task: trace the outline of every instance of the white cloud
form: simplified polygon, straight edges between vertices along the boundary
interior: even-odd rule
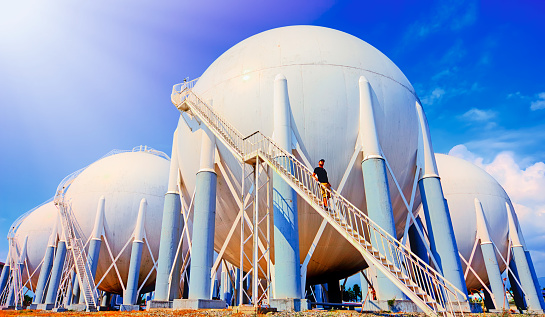
[[[537,94],[538,99],[534,101],[531,102],[531,106],[530,107],[532,111],[543,109],[545,109],[545,92],[544,92]]]
[[[437,101],[438,101],[442,98],[445,93],[445,90],[439,87],[436,87],[431,93],[425,96],[421,99],[422,103],[426,105],[432,105]]]
[[[478,13],[478,7],[475,1],[472,0],[468,1],[441,1],[441,3],[435,6],[430,12],[426,12],[423,18],[410,25],[405,35],[405,42],[408,43],[415,40],[421,39],[445,29],[449,29],[452,31],[458,31],[472,25],[476,22]]]
[[[495,112],[491,110],[483,110],[476,108],[472,108],[459,117],[463,119],[473,121],[487,121],[492,119],[496,117],[496,112]]]
[[[471,162],[482,168],[495,178],[503,187],[511,199],[521,225],[528,248],[532,251],[532,256],[538,276],[544,276],[545,268],[545,245],[543,242],[545,238],[545,194],[545,162],[536,162],[525,168],[521,168],[520,164],[515,160],[515,156],[513,152],[502,152],[498,154],[491,163],[484,163],[484,159],[468,150],[466,146],[462,145],[457,145],[450,150],[449,155],[456,156]]]

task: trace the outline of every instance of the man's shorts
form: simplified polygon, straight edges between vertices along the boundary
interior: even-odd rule
[[[321,185],[321,190],[323,199],[324,198],[330,198],[330,194],[326,189],[326,188],[330,189],[331,187],[332,186],[328,183],[320,183]]]

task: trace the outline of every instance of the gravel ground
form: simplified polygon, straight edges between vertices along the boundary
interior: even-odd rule
[[[116,311],[96,312],[78,312],[70,311],[59,313],[55,313],[48,311],[34,311],[30,310],[16,311],[0,311],[0,316],[56,316],[60,317],[77,316],[132,316],[169,317],[167,316],[211,317],[238,316],[238,317],[251,316],[240,313],[234,313],[230,310],[200,310],[202,311],[188,310],[156,309],[157,310],[134,312],[120,312]],[[400,313],[396,314],[388,313],[361,313],[354,311],[341,310],[337,311],[312,310],[298,313],[290,312],[269,313],[265,315],[258,314],[261,317],[286,317],[290,316],[303,317],[348,317],[385,316],[399,317],[403,316],[414,317],[424,317],[424,314],[410,313]],[[481,316],[485,317],[524,316],[537,316],[539,315],[505,314],[488,314],[465,314],[465,316],[474,317]]]

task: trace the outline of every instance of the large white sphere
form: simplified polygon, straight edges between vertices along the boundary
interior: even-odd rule
[[[28,237],[27,248],[27,266],[31,276],[32,289],[35,289],[40,274],[41,262],[45,254],[49,238],[55,226],[57,220],[58,214],[57,208],[52,201],[39,207],[33,211],[22,221],[15,234],[19,254],[24,246],[25,237]],[[23,276],[24,281],[28,282],[27,268],[25,268]]]
[[[436,159],[444,195],[448,205],[459,251],[465,259],[469,260],[476,238],[477,231],[474,199],[477,198],[481,202],[488,225],[490,237],[505,259],[508,251],[508,223],[507,212],[505,202],[511,204],[509,197],[499,183],[490,175],[480,168],[465,160],[451,156],[436,153]],[[482,280],[488,284],[488,279],[481,249],[477,247],[471,266]],[[483,288],[474,274],[470,272],[465,280],[468,290]],[[497,254],[498,263],[502,272],[505,270],[506,266]],[[462,266],[465,272],[466,264],[462,262]]]
[[[164,196],[167,190],[169,168],[170,164],[167,159],[145,152],[126,152],[106,157],[95,162],[85,169],[73,182],[66,193],[65,200],[71,203],[74,214],[85,236],[90,237],[94,224],[99,200],[101,196],[105,196],[105,213],[104,222],[105,236],[115,259],[130,238],[135,228],[140,202],[143,197],[147,200],[147,210],[145,218],[145,231],[154,259],[157,260],[159,247]],[[98,289],[113,293],[122,294],[122,289],[114,268],[112,268]],[[95,282],[101,279],[112,262],[106,244],[103,238]],[[126,285],[131,253],[130,243],[116,262],[124,285]],[[153,263],[148,250],[144,245],[140,273],[139,286],[153,267]],[[155,273],[146,281],[146,287],[153,287],[155,279]]]
[[[201,76],[193,90],[207,100],[211,100],[214,107],[245,136],[258,130],[271,138],[273,131],[273,88],[275,76],[281,72],[287,79],[293,121],[292,126],[303,150],[313,165],[324,157],[331,185],[337,189],[347,168],[351,170],[342,194],[358,207],[365,211],[360,154],[352,168],[348,166],[355,147],[359,129],[359,102],[358,79],[363,75],[369,80],[376,94],[375,115],[381,146],[403,190],[409,195],[414,174],[414,166],[418,132],[415,108],[416,96],[413,88],[401,71],[382,53],[364,41],[340,31],[314,26],[291,26],[266,31],[244,40],[221,55]],[[360,254],[329,226],[324,233],[308,267],[308,277],[310,282],[348,275],[366,266]],[[185,187],[190,193],[194,190],[196,174],[199,168],[201,129],[196,133],[190,131],[184,120],[180,119],[178,127],[179,162]],[[219,251],[239,210],[220,174],[218,185],[215,248]],[[298,204],[301,261],[303,260],[323,219],[300,198]],[[390,188],[398,233],[402,233],[406,212],[394,183],[390,178]],[[221,156],[240,183],[240,170],[223,145],[218,145]],[[239,263],[239,239],[236,234],[225,255],[232,263]]]

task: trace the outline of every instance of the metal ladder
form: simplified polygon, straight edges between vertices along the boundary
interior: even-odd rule
[[[66,243],[67,251],[71,253],[75,268],[78,281],[80,285],[80,291],[83,292],[87,310],[92,311],[97,311],[98,292],[94,283],[94,279],[91,270],[84,248],[82,241],[76,234],[75,229],[73,224],[75,220],[71,211],[71,206],[66,203],[63,200],[56,202],[61,214],[61,221],[66,237]]]
[[[413,253],[404,245],[375,223],[366,215],[335,190],[325,189],[332,198],[328,208],[324,208],[322,200],[322,186],[312,177],[312,171],[302,164],[291,154],[279,147],[269,138],[258,131],[245,137],[194,92],[193,88],[198,79],[174,85],[171,97],[172,102],[181,112],[185,112],[204,124],[227,148],[239,161],[251,164],[256,160],[263,160],[276,172],[337,231],[362,254],[368,264],[373,265],[391,281],[426,314],[433,316],[439,315],[454,316],[456,307],[461,307],[460,298],[465,301],[465,295],[435,270]]]

